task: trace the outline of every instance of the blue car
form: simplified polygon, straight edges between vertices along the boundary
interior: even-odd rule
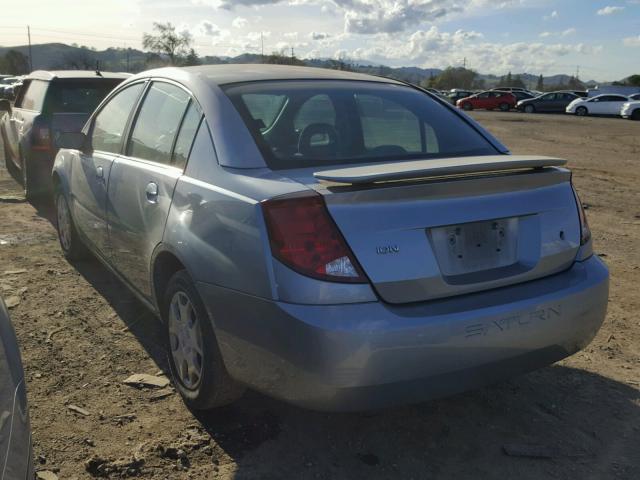
[[[607,311],[608,269],[593,252],[590,230],[563,159],[514,155],[472,119],[442,99],[398,81],[342,71],[271,65],[221,65],[151,70],[125,80],[100,104],[80,133],[63,133],[52,172],[61,249],[70,260],[94,254],[162,320],[173,381],[189,408],[207,409],[233,402],[247,387],[307,408],[327,410],[363,410],[425,400],[473,388],[551,364],[584,348],[599,330]]]

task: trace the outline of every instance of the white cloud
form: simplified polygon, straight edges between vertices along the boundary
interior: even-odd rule
[[[557,11],[555,10],[548,15],[542,17],[545,20],[550,20],[559,18],[559,15]]]
[[[240,29],[246,27],[249,23],[247,19],[242,17],[236,17],[232,22],[232,26],[235,28]]]
[[[629,37],[623,39],[623,43],[625,46],[634,47],[640,47],[640,35],[637,36]]]
[[[622,12],[625,8],[626,7],[616,6],[607,6],[597,11],[597,15],[603,16],[610,15]]]
[[[308,37],[312,39],[313,40],[324,40],[329,38],[332,36],[328,33],[322,32],[311,32]]]
[[[196,34],[204,36],[208,36],[215,37],[220,35],[221,31],[219,27],[211,22],[207,20],[203,20],[196,29]]]
[[[577,31],[576,29],[572,27],[564,30],[560,32],[554,32],[546,31],[539,33],[539,37],[543,38],[554,37],[564,37],[572,35],[576,33]]]

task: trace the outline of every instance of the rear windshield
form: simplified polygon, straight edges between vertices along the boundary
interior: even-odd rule
[[[113,90],[122,80],[120,79],[65,79],[52,81],[46,100],[46,108],[49,113],[91,113],[112,89]]]
[[[445,106],[423,93],[405,86],[372,82],[350,81],[296,81],[268,81],[229,85],[224,90],[240,113],[271,168],[298,168],[347,163],[358,163],[452,156],[497,154],[496,150],[478,131]]]

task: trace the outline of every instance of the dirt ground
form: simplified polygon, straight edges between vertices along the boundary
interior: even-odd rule
[[[333,414],[308,412],[249,391],[236,405],[195,417],[171,389],[139,389],[122,384],[130,374],[167,372],[157,322],[116,279],[95,261],[70,265],[61,256],[49,210],[37,210],[19,198],[20,188],[0,169],[0,293],[18,304],[10,310],[22,348],[27,380],[37,469],[55,472],[62,479],[139,477],[149,479],[215,478],[304,479],[438,479],[640,478],[640,290],[638,286],[640,261],[640,121],[474,111],[474,116],[515,152],[567,157],[592,226],[596,250],[611,268],[611,292],[608,317],[598,336],[586,350],[541,371],[456,397],[368,414]],[[545,458],[516,457],[505,454],[505,445],[524,444]]]

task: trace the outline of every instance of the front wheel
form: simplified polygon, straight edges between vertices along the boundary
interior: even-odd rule
[[[535,112],[535,107],[532,105],[526,105],[524,108],[524,112],[528,113],[530,114]]]
[[[588,111],[586,107],[581,106],[576,109],[576,115],[581,116],[586,116],[588,113]]]
[[[634,120],[640,120],[640,108],[635,110],[634,110],[630,116],[631,119]]]
[[[468,111],[472,110],[473,108],[473,106],[469,103],[463,103],[462,108],[463,106],[463,110]]]
[[[163,298],[162,316],[165,324],[166,340],[169,364],[176,388],[189,408],[196,410],[204,410],[219,407],[232,403],[243,395],[245,389],[231,378],[225,368],[208,313],[189,275],[184,269],[174,274],[170,280]]]
[[[499,107],[502,112],[506,112],[510,110],[510,105],[506,103],[501,103],[499,106]]]
[[[56,216],[56,226],[60,245],[64,256],[70,260],[79,260],[88,257],[88,250],[80,238],[74,225],[66,198],[62,192],[58,191],[55,196]]]

